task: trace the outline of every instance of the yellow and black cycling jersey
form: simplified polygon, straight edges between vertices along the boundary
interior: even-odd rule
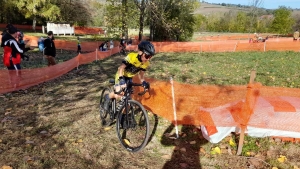
[[[138,57],[138,53],[129,53],[122,62],[122,63],[126,65],[125,69],[123,73],[123,76],[126,77],[131,78],[136,75],[139,71],[146,71],[146,69],[150,64],[150,62],[149,61],[142,63],[144,62],[139,61]],[[119,76],[118,71],[116,74],[116,80],[118,80]]]

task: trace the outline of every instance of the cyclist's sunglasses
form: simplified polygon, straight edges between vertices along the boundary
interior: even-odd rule
[[[152,55],[150,55],[145,52],[144,52],[146,60],[147,59],[151,59]]]

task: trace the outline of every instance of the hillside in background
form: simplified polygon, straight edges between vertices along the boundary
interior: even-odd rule
[[[220,13],[225,13],[231,11],[231,10],[236,11],[248,11],[249,9],[242,7],[232,7],[213,4],[205,3],[201,3],[201,6],[197,9],[195,10],[195,14],[210,15],[208,14],[217,13],[215,12]]]
[[[224,6],[216,4],[212,4],[203,2],[201,2],[201,6],[197,9],[195,10],[195,14],[210,15],[208,14],[217,13],[225,13],[231,11],[237,11],[235,12],[242,11],[247,12],[249,11],[249,7],[240,5],[229,4],[227,4],[231,6]],[[294,9],[292,13],[292,15],[300,15],[300,9]],[[262,8],[262,11],[264,11],[266,15],[267,14],[273,10],[267,9]]]

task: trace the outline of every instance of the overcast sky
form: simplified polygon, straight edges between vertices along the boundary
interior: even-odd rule
[[[280,6],[290,7],[294,9],[296,8],[300,9],[300,0],[262,0],[263,3],[262,4],[260,7],[266,8],[269,9],[276,9]],[[253,2],[253,0],[204,0],[205,2],[214,3],[226,3],[235,4],[248,5],[252,4],[249,2]],[[199,1],[202,2],[202,1],[203,0]]]

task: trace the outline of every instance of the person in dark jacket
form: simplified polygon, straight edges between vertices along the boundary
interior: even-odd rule
[[[18,34],[17,35],[18,30],[14,27],[13,26],[9,26],[7,29],[8,34],[7,32],[3,37],[2,40],[3,44],[1,44],[1,46],[3,45],[4,52],[3,57],[3,61],[4,65],[9,69],[7,70],[20,70],[21,68],[20,64],[21,62],[21,53],[23,53],[23,50],[20,48],[18,43],[16,39]]]
[[[2,33],[1,36],[2,34],[1,43],[1,47],[4,47],[4,42],[10,38],[8,31],[8,29],[12,28],[14,26],[12,24],[8,24],[5,29]]]
[[[55,60],[56,52],[56,48],[55,46],[53,33],[54,32],[50,31],[46,34],[48,34],[48,36],[44,41],[44,54],[48,61],[48,66],[51,66],[56,64]]]
[[[25,57],[27,61],[29,60],[29,56],[25,55],[25,52],[29,51],[27,50],[32,50],[28,47],[26,47],[26,43],[28,43],[28,40],[24,41],[24,35],[22,31],[18,31],[17,36],[18,36],[17,38],[19,45],[19,46],[23,51],[23,53],[21,53],[21,57],[24,61]]]

